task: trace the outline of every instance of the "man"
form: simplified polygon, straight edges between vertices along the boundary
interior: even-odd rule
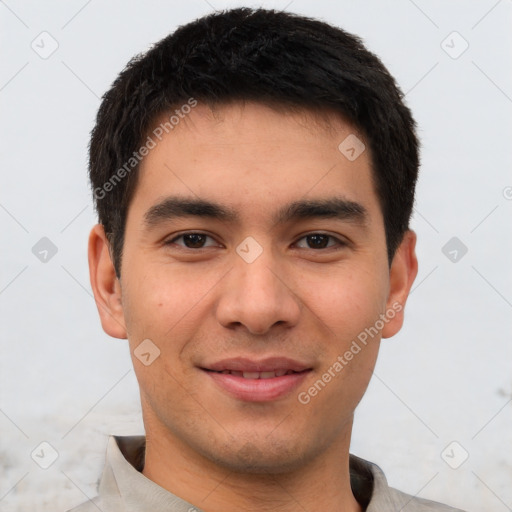
[[[216,13],[182,27],[127,66],[104,97],[90,144],[90,176],[100,223],[90,233],[89,250],[91,282],[104,330],[113,337],[128,339],[139,386],[146,437],[111,437],[98,497],[74,511],[294,511],[298,510],[389,511],[455,510],[447,506],[409,496],[389,487],[380,468],[349,453],[353,414],[371,379],[381,339],[395,335],[402,326],[406,299],[416,275],[415,234],[408,228],[418,167],[418,147],[413,120],[394,81],[380,61],[357,38],[327,24],[283,12],[237,9]]]

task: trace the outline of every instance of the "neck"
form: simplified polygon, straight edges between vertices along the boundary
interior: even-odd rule
[[[167,431],[159,432],[147,428],[145,462],[143,474],[148,478],[170,492],[207,512],[232,512],[241,510],[252,512],[270,509],[276,512],[295,512],[299,509],[308,510],[339,510],[345,512],[362,512],[362,508],[353,496],[350,485],[349,460],[350,428],[336,443],[315,459],[297,469],[288,472],[275,474],[262,474],[234,472],[200,455]]]

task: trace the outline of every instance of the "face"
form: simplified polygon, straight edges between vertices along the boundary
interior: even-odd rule
[[[311,113],[280,113],[262,105],[249,103],[220,106],[214,116],[209,108],[199,105],[152,149],[142,162],[137,187],[128,212],[120,282],[115,277],[100,227],[91,236],[91,275],[105,330],[115,337],[128,337],[140,389],[147,435],[164,436],[170,443],[218,465],[240,472],[283,472],[313,460],[334,446],[348,443],[354,411],[372,375],[381,338],[393,335],[401,326],[404,303],[416,271],[413,235],[408,232],[390,268],[387,256],[383,217],[372,179],[369,149],[349,160],[337,147],[349,134],[364,139],[352,126],[335,117],[325,126]]]

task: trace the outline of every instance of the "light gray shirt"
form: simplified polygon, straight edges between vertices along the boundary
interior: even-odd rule
[[[156,484],[141,473],[144,462],[145,436],[131,436],[127,437],[111,436],[108,443],[105,466],[99,485],[97,497],[73,509],[69,512],[138,512],[201,512],[198,508],[180,498]],[[452,512],[462,511],[434,502],[411,496],[389,487],[382,471],[377,465],[350,454],[350,471],[351,485],[356,498],[367,512],[425,512],[429,511]]]

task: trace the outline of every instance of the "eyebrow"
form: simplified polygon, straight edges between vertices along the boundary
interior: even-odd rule
[[[322,199],[300,200],[292,202],[279,209],[273,217],[274,224],[283,224],[296,220],[319,218],[335,218],[341,220],[365,225],[368,217],[367,210],[359,203],[339,197],[331,197]],[[162,223],[177,218],[196,217],[213,219],[230,222],[237,222],[240,217],[236,210],[207,200],[171,196],[164,199],[149,209],[144,216],[144,223],[147,229],[153,228]]]

